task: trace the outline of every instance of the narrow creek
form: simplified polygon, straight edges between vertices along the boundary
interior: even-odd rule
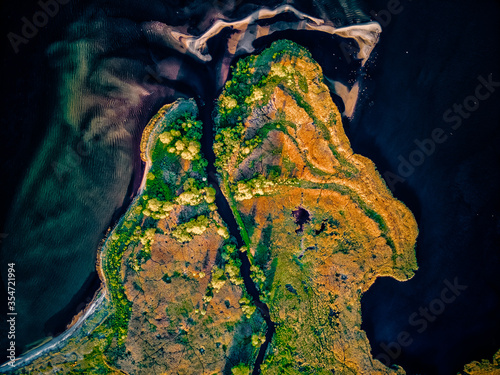
[[[215,81],[217,66],[217,58],[211,63],[199,68],[208,70],[198,82],[193,79],[188,85],[198,86],[195,91],[203,95],[196,98],[199,110],[200,119],[203,123],[202,151],[208,162],[207,170],[208,180],[216,191],[216,202],[219,214],[227,225],[230,233],[236,240],[239,247],[244,245],[239,226],[234,216],[228,201],[222,193],[215,165],[215,155],[213,150],[214,138],[214,105],[217,98],[221,93],[221,89],[216,89],[217,85]],[[286,30],[262,38],[256,41],[254,46],[256,50],[251,54],[256,54],[266,48],[274,41],[280,39],[289,39],[299,44],[307,47],[324,70],[325,75],[332,79],[342,81],[355,78],[359,68],[359,62],[346,63],[340,50],[338,38],[318,32]],[[275,324],[270,318],[269,307],[261,301],[258,290],[250,276],[250,262],[246,253],[238,252],[242,263],[241,272],[246,290],[251,296],[255,305],[259,310],[267,325],[265,341],[260,348],[254,366],[253,375],[260,374],[260,367],[264,360],[265,355],[276,329]],[[215,56],[222,55],[225,44],[217,45],[214,39],[210,46]],[[331,91],[330,92],[333,101],[343,110],[345,106],[342,99]],[[231,80],[231,71],[230,71],[226,80]],[[234,66],[237,61],[232,61],[230,66]],[[332,62],[332,56],[337,58]],[[246,56],[242,55],[238,59]],[[307,220],[307,216],[302,219]]]
[[[240,233],[240,229],[233,214],[228,201],[222,192],[217,177],[217,173],[215,165],[215,155],[213,150],[214,136],[214,122],[212,116],[214,108],[215,96],[202,105],[198,102],[200,119],[203,123],[203,132],[201,149],[208,162],[207,171],[208,181],[216,191],[216,204],[218,208],[218,213],[227,225],[230,233],[236,240],[239,248],[245,245]],[[265,341],[260,348],[254,366],[253,375],[260,374],[260,367],[264,360],[265,354],[275,332],[275,323],[271,320],[268,306],[260,300],[259,291],[250,276],[250,262],[246,253],[238,252],[242,264],[240,272],[243,278],[245,287],[265,321],[267,326]]]

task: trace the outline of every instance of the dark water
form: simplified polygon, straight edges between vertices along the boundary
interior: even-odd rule
[[[207,171],[209,184],[215,188],[216,192],[216,199],[217,211],[228,227],[231,235],[236,239],[238,248],[245,245],[241,235],[239,227],[232,212],[228,201],[221,191],[216,169],[214,164],[215,160],[215,155],[212,147],[214,142],[214,123],[212,117],[215,100],[220,93],[218,91],[210,90],[204,94],[205,105],[198,103],[200,111],[199,117],[203,122],[204,126],[202,140],[202,152],[208,162]],[[252,298],[255,305],[266,322],[267,329],[265,334],[266,340],[261,346],[255,361],[253,374],[256,375],[260,373],[260,366],[263,362],[266,351],[271,341],[275,331],[275,325],[271,320],[268,306],[261,302],[258,290],[250,276],[250,262],[246,253],[238,252],[239,257],[241,261],[241,274],[244,281],[245,288]]]
[[[500,346],[500,283],[498,277],[500,240],[499,203],[500,121],[499,90],[495,91],[455,130],[441,118],[445,111],[475,92],[479,75],[500,81],[499,7],[497,2],[485,0],[480,4],[470,1],[401,2],[401,13],[380,12],[383,31],[380,43],[364,73],[357,67],[346,64],[335,41],[313,33],[292,32],[276,34],[260,42],[259,50],[278,37],[287,37],[308,47],[330,78],[348,81],[352,74],[367,73],[357,113],[351,121],[345,120],[346,131],[355,151],[372,159],[381,173],[398,173],[399,156],[406,159],[417,147],[413,141],[429,138],[435,128],[443,128],[448,137],[412,174],[393,186],[394,195],[408,205],[417,218],[420,233],[417,244],[417,257],[420,269],[412,280],[402,283],[389,279],[379,279],[362,299],[363,327],[367,333],[375,355],[402,366],[411,374],[454,374],[468,362],[491,356]],[[43,198],[55,206],[53,217],[61,217],[67,206],[79,208],[51,226],[51,217],[29,216],[31,205],[24,206],[32,230],[12,230],[2,241],[10,246],[2,255],[2,268],[11,256],[18,260],[18,279],[32,280],[35,287],[27,287],[17,292],[24,312],[19,321],[18,351],[49,333],[58,333],[96,289],[95,252],[108,226],[120,215],[137,186],[142,167],[136,152],[141,128],[156,109],[176,96],[196,96],[207,127],[213,101],[218,94],[215,81],[218,52],[223,49],[217,40],[211,41],[210,50],[214,52],[214,62],[203,66],[172,52],[158,50],[153,54],[133,38],[137,32],[132,25],[127,24],[108,29],[108,34],[124,35],[130,48],[118,47],[112,53],[137,60],[138,65],[152,65],[166,57],[179,61],[182,74],[175,79],[148,77],[154,88],[168,86],[171,91],[156,91],[133,116],[137,121],[131,142],[118,145],[132,151],[127,159],[98,147],[90,160],[80,162],[95,174],[87,199],[75,205],[71,200],[70,187],[64,186]],[[2,125],[1,129],[2,175],[1,225],[3,229],[16,193],[38,149],[45,147],[54,107],[58,104],[59,77],[44,56],[48,45],[66,36],[61,32],[87,5],[77,1],[66,5],[37,36],[15,54],[8,41],[4,39]],[[109,2],[109,14],[137,21],[157,19],[173,24],[190,23],[191,33],[204,28],[199,23],[214,4],[194,2],[180,13],[175,12],[182,4],[153,1],[144,5]],[[456,279],[467,287],[433,319],[427,319],[427,329],[417,332],[423,323],[411,324],[408,319],[421,308],[440,308],[441,292]],[[321,11],[335,13],[338,24],[367,20],[363,15],[353,16],[332,2],[302,3],[302,9],[320,18]],[[11,15],[2,25],[5,34],[20,29],[20,18],[38,11],[36,2],[21,5],[3,4],[4,14]],[[367,3],[366,13],[389,9],[386,1]],[[51,246],[36,247],[42,255],[30,258],[24,248],[45,241]],[[404,330],[413,342],[399,350],[395,343]],[[245,13],[259,5],[242,3],[231,14]],[[61,130],[55,145],[71,140],[71,134]],[[53,146],[54,160],[66,149]],[[135,65],[130,64],[130,76],[135,74]],[[214,154],[204,150],[210,162]],[[7,300],[4,290],[0,301]]]
[[[407,160],[416,147],[414,141],[429,138],[434,128],[442,128],[448,137],[406,180],[394,186],[394,195],[408,205],[417,218],[420,232],[417,242],[417,258],[420,268],[412,280],[402,283],[386,278],[378,280],[362,299],[363,327],[367,332],[375,355],[403,366],[409,374],[454,374],[470,361],[491,357],[500,347],[500,282],[497,275],[500,264],[500,200],[498,195],[500,150],[498,144],[500,133],[499,90],[493,92],[455,131],[442,117],[444,112],[470,95],[474,95],[479,82],[478,77],[492,74],[495,81],[500,81],[499,6],[494,1],[483,2],[479,10],[473,2],[428,2],[410,3],[384,27],[375,62],[368,69],[370,88],[365,94],[362,109],[348,127],[348,135],[355,151],[372,159],[382,174],[388,171],[397,173],[400,155]],[[451,302],[442,304],[442,291],[447,288],[446,281],[454,282],[456,277],[458,284],[468,286]],[[399,350],[395,343],[400,332],[409,332],[411,344]],[[429,308],[428,319],[421,312],[420,308]],[[383,9],[384,3],[380,1],[375,10]]]

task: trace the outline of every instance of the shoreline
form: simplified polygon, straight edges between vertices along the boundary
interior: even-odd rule
[[[96,265],[96,269],[98,276],[101,281],[101,285],[94,295],[91,301],[78,313],[74,316],[64,332],[57,336],[52,338],[48,341],[22,354],[14,360],[14,364],[10,366],[11,360],[0,365],[0,373],[8,373],[14,371],[31,363],[42,356],[52,351],[60,349],[66,344],[66,342],[77,335],[84,324],[105,302],[110,303],[106,286],[104,272],[102,268],[102,264],[103,250],[111,234],[122,219],[120,219],[114,226],[108,230],[102,241],[102,245],[97,250]],[[104,319],[97,323],[100,324]]]
[[[305,30],[321,31],[353,39],[359,44],[360,48],[358,57],[365,62],[377,41],[380,30],[378,23],[373,22],[357,25],[351,25],[339,28],[335,28],[296,10],[288,4],[268,13],[257,12],[239,21],[233,22],[218,20],[209,30],[199,37],[186,37],[176,32],[179,37],[179,43],[187,47],[187,53],[200,54],[199,58],[204,61],[211,61],[211,56],[207,54],[209,58],[205,60],[201,56],[206,57],[201,53],[207,41],[224,29],[230,27],[243,31],[252,23],[261,18],[272,18],[280,13],[291,12],[299,17],[311,20],[312,24],[308,22],[299,25]],[[81,329],[88,320],[93,317],[96,311],[111,302],[102,265],[105,247],[110,236],[120,223],[127,215],[128,210],[134,205],[135,200],[144,189],[147,179],[147,174],[151,166],[151,159],[148,154],[148,147],[151,134],[146,131],[147,125],[142,137],[146,142],[145,155],[146,163],[141,183],[135,198],[131,201],[128,209],[122,217],[106,234],[96,260],[96,270],[101,281],[101,285],[88,305],[72,318],[65,331],[36,347],[29,350],[14,360],[14,364],[10,366],[11,361],[3,363],[0,367],[0,373],[9,373],[29,364],[49,352],[61,349],[72,338],[76,338]],[[245,47],[247,40],[240,47],[246,51]],[[149,120],[153,122],[156,118]]]
[[[83,311],[85,311],[73,324],[73,325],[60,335],[51,339],[51,340],[37,347],[30,350],[14,360],[14,364],[10,365],[10,361],[5,363],[0,366],[0,372],[4,373],[8,373],[28,364],[51,351],[62,348],[70,338],[74,337],[77,332],[82,328],[87,319],[95,313],[102,305],[104,301],[107,301],[107,292],[105,288],[100,288],[96,294],[95,299],[91,301]]]
[[[102,267],[106,244],[114,230],[119,226],[126,216],[131,207],[133,207],[136,200],[144,190],[147,180],[147,175],[151,167],[152,163],[150,155],[150,148],[151,140],[155,135],[152,131],[157,121],[161,116],[157,115],[150,120],[143,133],[141,144],[141,158],[146,163],[140,187],[138,189],[137,193],[124,214],[113,227],[108,230],[98,251],[98,255],[96,261],[96,270],[101,281],[101,286],[96,292],[92,300],[84,309],[74,316],[64,332],[44,343],[26,352],[14,360],[14,364],[10,366],[11,360],[0,365],[0,373],[9,373],[29,364],[44,355],[54,350],[61,349],[69,339],[76,337],[86,321],[93,316],[96,311],[101,308],[104,301],[110,302],[104,271]],[[163,111],[159,111],[163,114],[170,108],[179,104],[176,101],[163,107]]]

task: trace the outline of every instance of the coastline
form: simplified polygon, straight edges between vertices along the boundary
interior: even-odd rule
[[[61,349],[66,343],[70,339],[77,336],[83,327],[86,321],[103,307],[104,302],[109,302],[105,288],[101,288],[96,294],[95,298],[85,309],[83,315],[73,323],[73,325],[60,335],[52,339],[46,343],[27,352],[14,360],[14,365],[10,365],[8,361],[0,366],[0,372],[4,373],[8,373],[29,364],[43,355],[55,350]],[[97,326],[103,319],[94,326]]]
[[[133,208],[137,200],[145,188],[148,173],[152,164],[150,152],[150,147],[156,133],[152,131],[161,132],[163,128],[156,126],[157,121],[170,109],[175,106],[179,106],[178,101],[165,105],[148,123],[143,133],[141,141],[141,158],[146,164],[141,183],[136,196],[130,204],[127,210],[117,223],[111,228],[107,232],[100,247],[96,261],[96,270],[101,281],[101,286],[95,294],[92,300],[81,312],[74,316],[71,322],[63,333],[36,347],[31,349],[15,359],[14,364],[10,365],[10,361],[5,363],[0,366],[0,373],[9,373],[29,364],[44,355],[62,348],[71,338],[77,338],[86,322],[90,322],[91,326],[89,331],[85,335],[102,323],[109,314],[108,309],[111,305],[107,283],[102,265],[106,254],[106,249],[107,243],[114,231],[119,227],[121,223],[129,214],[130,209]],[[108,312],[102,317],[96,317],[97,313],[105,310]],[[94,322],[91,320],[97,318]]]
[[[77,338],[86,322],[97,323],[92,320],[97,312],[104,308],[110,307],[110,297],[102,265],[107,242],[113,232],[127,215],[130,209],[137,202],[135,197],[126,212],[113,228],[109,229],[96,259],[96,269],[101,280],[101,286],[95,294],[90,303],[84,309],[74,316],[71,322],[63,333],[36,347],[31,349],[15,359],[13,367],[7,362],[0,366],[0,373],[14,371],[29,364],[47,353],[61,349],[70,339]],[[348,38],[353,38],[360,46],[360,58],[365,61],[378,40],[378,34],[380,27],[377,23],[370,23],[365,30],[369,35],[374,36],[371,47],[362,44],[371,38],[353,37],[350,30],[354,30],[354,34],[359,35],[359,28],[366,25],[356,25],[339,28],[327,25],[297,11],[293,7],[283,6],[267,14],[267,18],[271,18],[282,12],[290,12],[313,21],[313,25],[307,23],[304,29],[323,31],[332,34],[338,34]],[[189,44],[189,51],[195,46],[197,51],[203,50],[203,44],[226,27],[234,27],[244,33],[249,23],[261,18],[265,14],[257,12],[257,19],[253,14],[243,20],[231,23],[219,20],[193,44]],[[137,196],[143,191],[147,180],[147,174],[151,166],[151,159],[148,153],[149,149],[149,140],[155,134],[151,134],[152,128],[147,125],[141,143],[141,157],[146,164]],[[154,123],[159,117],[155,117],[149,123]],[[247,52],[243,46],[239,53]],[[146,141],[144,151],[142,142]],[[104,321],[103,317],[96,326]],[[249,41],[241,39],[245,44]],[[362,51],[367,52],[362,56]]]

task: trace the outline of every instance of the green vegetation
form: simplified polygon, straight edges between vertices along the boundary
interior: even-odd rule
[[[279,63],[280,59],[295,56],[311,59],[309,52],[295,44],[288,41],[278,41],[258,56],[252,56],[239,60],[233,71],[232,79],[226,83],[225,88],[217,103],[216,113],[217,133],[215,139],[214,150],[217,156],[217,166],[226,165],[233,155],[237,155],[238,162],[261,142],[262,137],[265,133],[247,140],[243,139],[244,127],[241,121],[248,116],[253,107],[258,104],[267,103],[276,86],[285,87],[293,86],[300,90],[299,86],[307,85],[307,81],[302,74],[291,67]],[[280,125],[276,123],[266,131]]]
[[[333,103],[329,106],[324,98],[326,88],[322,84],[321,69],[312,59],[308,51],[289,41],[277,41],[260,54],[239,60],[217,103],[215,120],[216,130],[214,147],[217,168],[222,177],[222,189],[229,202],[246,247],[255,251],[253,258],[249,253],[251,277],[259,292],[261,301],[268,305],[272,320],[276,325],[276,331],[261,371],[266,374],[324,374],[335,373],[356,374],[371,358],[360,349],[346,359],[348,344],[366,344],[360,336],[356,338],[359,297],[364,278],[364,257],[372,259],[366,245],[373,234],[378,236],[373,225],[363,229],[367,217],[375,223],[392,252],[395,274],[399,274],[396,264],[397,248],[392,236],[401,236],[385,218],[386,207],[364,197],[365,189],[356,184],[371,184],[371,171],[360,168],[366,162],[350,151],[340,123],[340,115]],[[310,223],[294,228],[291,219],[293,209],[287,206],[288,202],[278,199],[275,207],[270,198],[248,200],[261,196],[281,195],[284,190],[295,193],[294,186],[305,190],[301,200],[311,215]],[[316,198],[317,190],[334,191],[350,198],[349,212],[344,215],[341,208],[334,213],[327,210],[329,206],[346,200],[334,195]],[[262,337],[255,333],[252,337],[252,346],[259,347]],[[336,160],[332,163],[321,165],[321,154],[324,150],[325,159]],[[324,298],[329,290],[335,292],[335,298]],[[269,218],[255,216],[265,214],[269,201]],[[290,197],[290,205],[298,204],[295,198]],[[359,272],[353,272],[359,257]],[[347,223],[352,218],[356,224],[351,226]],[[242,298],[239,303],[243,305],[249,300]],[[319,138],[321,144],[316,148],[315,140]],[[384,201],[385,196],[374,191]],[[338,262],[330,265],[331,258]],[[370,187],[380,189],[375,183]],[[382,249],[377,241],[376,247]]]
[[[200,142],[202,134],[202,123],[196,120],[192,113],[185,112],[179,115],[177,119],[173,119],[162,118],[157,126],[160,130],[168,126],[168,130],[163,131],[159,134],[151,152],[152,167],[148,174],[146,187],[150,196],[158,198],[161,201],[169,201],[175,194],[178,188],[178,184],[175,171],[180,170],[180,161],[185,160],[190,161],[193,174],[205,175],[205,168],[207,163],[200,151],[201,147]],[[172,121],[167,124],[168,120]]]
[[[238,61],[233,71],[232,79],[226,83],[224,92],[219,99],[217,110],[220,124],[224,127],[233,127],[249,114],[250,107],[256,103],[266,103],[274,88],[284,82],[290,86],[295,85],[305,93],[307,89],[307,82],[301,73],[296,71],[291,66],[285,66],[279,62],[292,57],[297,57],[312,60],[310,53],[305,49],[287,40],[280,40],[257,56],[253,55]]]
[[[266,374],[317,374],[324,370],[333,369],[338,361],[333,352],[329,350],[338,331],[337,320],[329,317],[328,301],[324,300],[317,292],[311,279],[313,264],[302,262],[293,255],[292,250],[276,249],[271,245],[270,252],[274,259],[273,263],[275,267],[268,269],[267,273],[273,280],[267,303],[271,312],[271,318],[276,324],[276,330],[272,343],[273,352],[269,354],[261,369]]]
[[[396,248],[384,217],[366,202],[355,189],[338,183],[321,183],[306,181],[328,181],[328,177],[357,178],[360,172],[338,148],[329,144],[330,150],[340,165],[335,171],[317,166],[317,155],[307,156],[318,133],[300,138],[297,133],[310,131],[293,123],[297,106],[306,112],[325,140],[330,141],[338,118],[334,109],[330,115],[322,113],[311,99],[322,79],[320,68],[315,64],[313,72],[298,69],[289,59],[295,57],[314,63],[308,51],[289,41],[278,41],[258,56],[250,56],[239,61],[217,104],[215,144],[216,166],[222,177],[222,188],[239,228],[244,245],[239,249],[216,211],[215,189],[207,184],[206,161],[201,152],[202,123],[196,119],[196,108],[172,112],[165,106],[147,127],[140,153],[149,166],[142,191],[105,243],[101,264],[112,308],[109,317],[86,338],[95,344],[82,361],[69,364],[71,373],[117,374],[118,363],[125,368],[157,366],[154,371],[170,370],[169,363],[183,363],[205,373],[205,365],[238,375],[249,375],[260,347],[265,343],[265,324],[244,284],[239,252],[247,252],[250,264],[250,277],[258,290],[260,301],[267,305],[276,329],[260,371],[265,374],[304,374],[359,373],[357,365],[372,359],[364,350],[369,343],[363,340],[356,315],[365,275],[356,268],[357,258],[371,258],[371,247],[363,247],[373,232],[371,224],[369,236],[358,227],[367,223],[364,217],[351,226],[345,222],[355,215],[364,215],[376,223],[396,259]],[[255,197],[279,194],[294,187],[335,191],[355,202],[332,214],[331,207],[345,199],[326,197],[322,203],[314,191],[302,194],[299,201],[293,199],[273,202],[269,199],[246,201]],[[293,110],[277,109],[266,118],[258,113],[271,99],[277,87],[294,103]],[[295,155],[284,156],[283,147],[297,148],[307,174],[296,173]],[[360,342],[362,349],[346,359],[346,346]],[[272,131],[291,142],[274,144]],[[298,204],[308,209],[305,220],[295,211]],[[172,236],[153,248],[157,239],[165,240],[166,235]],[[162,295],[151,293],[157,285]],[[143,334],[142,343],[133,338]],[[363,358],[357,363],[358,352]],[[128,325],[133,313],[133,324]]]
[[[205,161],[200,152],[201,122],[196,121],[192,113],[185,112],[180,114],[177,119],[167,124],[165,116],[156,118],[157,127],[170,129],[159,134],[151,152],[152,165],[148,172],[144,192],[134,202],[127,213],[114,230],[105,245],[102,268],[105,276],[114,312],[102,326],[102,330],[110,329],[112,334],[107,334],[106,344],[103,349],[114,362],[126,340],[131,312],[132,302],[127,299],[123,283],[122,268],[123,255],[127,249],[140,246],[140,250],[135,258],[129,258],[128,266],[136,272],[140,272],[141,265],[151,257],[151,247],[154,242],[158,220],[166,218],[177,205],[197,205],[204,203],[208,214],[215,199],[215,190],[206,184],[204,176]],[[191,240],[194,235],[204,233],[211,221],[206,215],[200,215],[186,223],[180,224],[172,231],[172,236],[181,241]],[[180,190],[177,174],[172,172],[180,169],[181,159],[191,162],[192,173],[182,178]],[[163,282],[170,283],[175,275],[170,276],[166,274],[163,278]],[[218,229],[228,237],[227,230],[222,227]],[[98,359],[99,355],[93,352],[93,356]]]
[[[166,122],[170,120],[164,117],[157,126],[162,127],[168,126],[168,130],[161,133],[158,137],[159,142],[155,143],[152,153],[151,158],[153,162],[160,160],[167,153],[174,154],[186,160],[200,160],[202,157],[200,153],[200,146],[199,141],[202,135],[202,125],[201,121],[197,121],[192,113],[182,113],[175,121]]]
[[[107,246],[103,264],[103,270],[107,280],[107,287],[110,293],[114,311],[109,324],[113,328],[114,334],[117,339],[117,346],[123,345],[126,338],[127,332],[128,322],[130,318],[132,304],[126,297],[121,274],[121,262],[124,251],[130,246],[137,246],[138,240],[133,241],[132,238],[137,238],[137,226],[135,224],[140,222],[142,215],[138,215],[135,219],[132,217],[117,228],[108,241],[112,241]]]
[[[227,175],[223,176],[223,188],[226,192],[226,196],[228,197],[228,202],[232,211],[239,228],[243,241],[247,247],[250,246],[251,241],[242,219],[236,207],[236,202],[230,190]]]
[[[180,242],[187,242],[192,240],[193,236],[203,234],[210,224],[210,220],[205,215],[201,215],[197,217],[192,219],[188,222],[183,224],[178,225],[172,232],[172,236]]]
[[[258,56],[252,56],[239,60],[234,69],[231,81],[227,82],[224,90],[217,104],[216,132],[214,150],[217,156],[217,167],[222,174],[228,176],[224,170],[230,165],[236,166],[262,142],[270,131],[278,129],[288,135],[288,128],[295,129],[295,125],[289,121],[285,121],[282,114],[278,112],[277,119],[261,126],[253,137],[246,139],[243,119],[249,116],[253,107],[267,103],[274,90],[278,86],[293,98],[298,105],[304,109],[321,131],[326,140],[330,139],[329,127],[337,125],[335,115],[330,116],[328,126],[317,117],[304,95],[308,90],[307,79],[290,65],[284,65],[283,61],[295,56],[313,61],[308,51],[289,41],[278,41]],[[277,168],[269,169],[268,176],[258,175],[250,179],[233,182],[227,177],[222,176],[231,206],[245,243],[249,245],[248,231],[235,207],[235,202],[266,194],[272,194],[280,185],[307,187],[309,183],[288,177],[296,166],[288,161],[289,165],[284,164],[285,168],[289,169],[288,174]],[[388,232],[387,226],[383,218],[371,208],[353,191],[345,186],[334,184],[319,184],[318,188],[330,188],[351,197],[365,213],[369,217],[376,222],[391,249],[395,253],[395,245]],[[353,178],[359,173],[358,169],[330,144],[330,150],[341,165],[337,170],[340,177]],[[319,177],[325,177],[329,174],[317,168],[304,158],[309,170]],[[292,141],[296,142],[293,137],[289,137]],[[322,76],[318,70],[320,80]]]
[[[230,165],[237,166],[265,139],[270,131],[278,129],[288,135],[288,130],[297,128],[292,122],[286,121],[279,110],[276,120],[271,121],[259,127],[257,133],[249,137],[246,133],[245,126],[242,121],[249,116],[253,109],[268,102],[277,86],[294,99],[298,106],[304,109],[322,133],[324,139],[328,141],[331,137],[330,130],[336,123],[335,115],[331,115],[327,124],[320,120],[305,96],[309,91],[307,79],[302,73],[287,63],[292,56],[315,62],[307,50],[289,41],[282,40],[277,42],[257,56],[250,56],[238,61],[233,71],[232,79],[226,83],[224,90],[217,103],[216,132],[214,150],[217,156],[216,166],[221,170]],[[332,152],[340,164],[337,170],[340,177],[352,178],[359,173],[356,167],[337,151],[333,145],[329,145]],[[245,188],[241,180],[238,187],[231,186],[236,200],[247,199],[255,195],[250,191],[251,187]],[[312,165],[305,157],[304,161],[312,172],[320,177],[328,175]],[[318,67],[317,76],[321,82],[322,75]],[[284,174],[282,180],[286,180],[290,177]],[[286,172],[293,171],[293,164]],[[274,173],[270,179],[278,178]],[[288,138],[296,143],[294,137]]]
[[[358,206],[364,213],[368,217],[375,222],[378,226],[381,232],[383,237],[395,255],[397,251],[394,242],[390,236],[388,227],[383,217],[374,210],[353,190],[346,186],[338,184],[332,183],[322,184],[318,184],[310,182],[301,182],[301,186],[305,188],[322,189],[327,189],[331,190],[336,191],[341,194],[349,196]]]
[[[244,364],[239,364],[231,369],[232,375],[250,375],[250,370],[248,366]]]
[[[220,255],[220,266],[214,266],[211,275],[211,280],[208,286],[204,300],[207,303],[211,301],[214,295],[219,292],[226,282],[227,280],[234,285],[242,287],[244,294],[239,301],[240,306],[247,319],[250,319],[253,314],[256,310],[256,307],[251,300],[250,296],[246,292],[244,288],[244,281],[241,275],[240,269],[241,267],[241,261],[238,256],[238,251],[235,245],[228,243],[221,248]]]

